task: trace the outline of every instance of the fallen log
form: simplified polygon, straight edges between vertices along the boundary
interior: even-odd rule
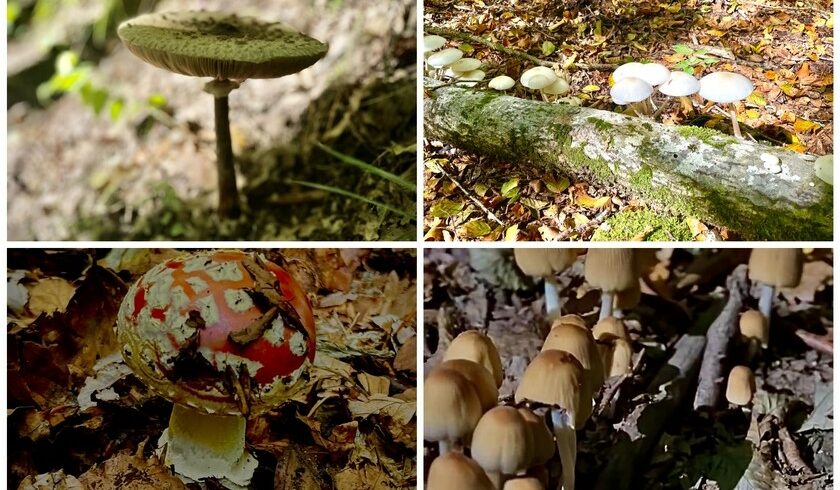
[[[735,138],[711,129],[686,126],[671,126],[611,112],[563,104],[553,104],[502,95],[494,92],[451,86],[437,86],[440,82],[427,79],[424,113],[425,136],[472,152],[512,160],[560,171],[575,178],[598,183],[621,185],[656,209],[699,219],[732,229],[748,240],[828,240],[832,238],[832,188],[816,177],[812,163],[799,154],[777,147]]]

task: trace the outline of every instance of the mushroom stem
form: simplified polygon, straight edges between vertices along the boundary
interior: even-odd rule
[[[733,126],[734,135],[739,138],[742,138],[742,134],[740,128],[734,103],[733,103],[730,111],[730,115]]]
[[[603,291],[601,301],[601,309],[599,313],[599,321],[609,316],[612,316],[613,312],[614,292]]]
[[[544,281],[545,295],[545,301],[547,316],[551,317],[555,314],[559,314],[560,310],[559,299],[559,295],[557,283],[555,277],[546,277]]]
[[[243,417],[227,415],[212,415],[175,404],[173,408],[168,429],[162,439],[167,441],[166,458],[165,465],[173,467],[175,472],[196,481],[207,478],[225,479],[237,485],[247,486],[258,464],[257,460],[246,451],[245,446],[246,421]]]
[[[681,95],[680,100],[684,113],[689,114],[693,114],[694,112],[694,108],[690,98],[687,96],[682,96]]]
[[[775,295],[775,288],[773,285],[762,283],[762,286],[759,299],[759,310],[766,320],[769,329],[771,314],[772,302]]]
[[[440,440],[439,443],[439,456],[442,456],[446,454],[452,450],[452,444],[448,441],[444,440]]]
[[[576,433],[572,423],[570,414],[564,410],[552,409],[551,413],[553,432],[555,436],[562,467],[562,478],[557,490],[574,490],[575,482],[576,450]]]
[[[240,208],[234,164],[230,131],[228,94],[240,84],[227,80],[213,80],[205,85],[204,90],[214,96],[215,123],[217,154],[217,173],[219,197],[219,215],[223,218],[237,218],[240,214]]]

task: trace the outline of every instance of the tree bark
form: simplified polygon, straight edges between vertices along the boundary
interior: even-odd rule
[[[450,86],[438,86],[440,82],[427,79],[424,119],[426,137],[442,141],[468,151],[521,162],[563,172],[573,177],[597,183],[623,186],[644,199],[654,208],[728,227],[750,240],[827,240],[832,238],[832,188],[816,177],[812,163],[799,154],[780,148],[740,139],[706,128],[667,125],[611,112],[562,104],[552,104],[506,96],[493,92]]]

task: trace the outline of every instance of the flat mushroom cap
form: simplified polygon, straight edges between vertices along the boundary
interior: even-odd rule
[[[713,102],[722,104],[731,103],[744,99],[750,95],[754,89],[753,83],[746,77],[737,73],[725,72],[715,72],[701,78],[700,85],[699,95],[704,98]]]
[[[540,90],[550,85],[558,78],[552,69],[544,66],[538,66],[529,69],[522,73],[520,80],[523,86],[533,90]]]
[[[458,452],[451,451],[446,454],[435,458],[430,467],[426,485],[427,490],[496,490],[484,471],[475,461]]]
[[[458,72],[455,72],[459,78],[459,80],[457,83],[458,86],[466,86],[470,87],[475,86],[477,82],[485,78],[486,74],[483,70],[473,70],[471,71],[462,73]]]
[[[690,74],[682,71],[674,71],[670,73],[669,78],[666,82],[658,87],[659,91],[667,96],[678,97],[689,96],[697,93],[700,89],[700,82],[697,78]]]
[[[590,248],[587,254],[585,262],[585,279],[589,284],[606,292],[614,292],[628,289],[637,284],[639,275],[636,264],[633,249]]]
[[[729,402],[736,405],[743,406],[750,403],[755,392],[755,381],[753,373],[748,366],[734,366],[729,374],[726,392],[726,397]]]
[[[533,457],[529,466],[530,467],[546,464],[553,456],[556,450],[554,442],[554,437],[543,418],[537,415],[529,409],[523,407],[518,410],[528,426],[531,432],[531,437],[533,445]]]
[[[539,90],[544,94],[551,95],[564,95],[569,92],[570,88],[568,81],[563,78],[557,77],[553,83]]]
[[[477,70],[481,67],[481,61],[477,59],[473,58],[462,58],[457,61],[448,67],[455,72],[465,73]]]
[[[802,250],[798,248],[777,249],[763,248],[752,249],[749,261],[748,272],[750,280],[761,282],[776,287],[796,287],[800,282],[803,266],[803,257]]]
[[[524,401],[536,402],[566,410],[574,422],[576,429],[581,429],[591,414],[592,407],[591,396],[586,392],[586,376],[582,365],[576,358],[567,352],[555,350],[543,351],[534,358],[525,370],[515,393],[515,399],[518,404]]]
[[[525,476],[527,477],[517,477],[507,480],[503,486],[503,490],[545,490],[545,488],[538,478]]]
[[[148,63],[178,74],[219,79],[238,80],[253,78],[275,78],[299,72],[323,58],[327,53],[328,45],[277,22],[266,22],[255,18],[217,12],[187,11],[146,14],[123,22],[118,29],[118,35],[131,52]]]
[[[435,35],[425,35],[423,39],[424,52],[434,51],[444,46],[447,40],[441,36]]]
[[[554,275],[563,271],[569,267],[576,261],[578,254],[578,249],[544,248],[514,248],[514,259],[518,267],[524,274],[535,277],[545,277]]]
[[[465,359],[451,359],[440,364],[434,369],[449,369],[457,372],[466,378],[474,388],[481,404],[483,413],[498,404],[498,388],[492,375],[488,370],[476,362]]]
[[[769,339],[769,325],[764,316],[760,311],[751,309],[743,313],[740,318],[739,325],[740,334],[747,339],[755,339],[759,341],[764,349],[767,347]]]
[[[444,361],[455,359],[466,359],[474,361],[485,367],[493,376],[497,386],[501,386],[503,379],[503,371],[501,363],[501,359],[494,343],[489,337],[476,330],[468,330],[458,335],[450,344],[444,356]]]
[[[451,65],[463,57],[463,52],[456,48],[447,48],[430,55],[426,63],[435,68],[442,68]]]
[[[504,474],[514,474],[527,469],[533,459],[532,436],[531,430],[517,409],[509,406],[498,406],[485,413],[477,425],[473,434],[471,449],[471,456],[486,472],[498,472]]]
[[[638,78],[643,69],[644,65],[638,62],[631,62],[620,65],[612,74],[613,80],[616,83],[625,78],[632,77]]]
[[[515,85],[515,80],[511,77],[504,75],[503,75],[492,78],[488,84],[489,88],[496,90],[503,91],[507,90],[511,88]]]
[[[620,79],[610,90],[610,94],[613,101],[618,105],[624,105],[642,101],[648,98],[653,92],[653,86],[641,78],[633,77],[628,77]]]
[[[314,317],[306,294],[288,272],[259,255],[237,251],[212,251],[195,253],[173,258],[150,269],[130,287],[117,315],[116,331],[126,363],[140,379],[155,392],[176,404],[217,414],[245,415],[267,411],[293,395],[303,381],[302,374],[314,360],[316,334]],[[268,327],[256,334],[249,332],[252,325],[268,320]],[[249,387],[247,400],[241,399],[234,383]],[[255,290],[266,292],[255,296]],[[239,379],[230,378],[235,372]]]
[[[468,440],[482,414],[480,401],[475,390],[466,377],[455,371],[446,369],[435,369],[427,376],[424,382],[424,439],[428,441],[449,441]]]
[[[590,396],[597,392],[604,380],[604,371],[599,351],[591,332],[588,328],[570,324],[558,324],[552,327],[540,351],[557,350],[565,351],[575,357],[585,370],[588,382],[588,388]]]
[[[637,77],[644,80],[653,86],[658,86],[668,81],[671,74],[670,70],[662,64],[656,63],[644,63],[642,66]]]

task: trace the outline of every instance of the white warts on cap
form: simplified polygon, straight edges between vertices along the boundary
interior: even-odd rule
[[[253,301],[246,291],[242,289],[233,290],[229,289],[224,291],[225,300],[229,308],[234,311],[240,313],[247,311],[253,307],[254,305]]]

